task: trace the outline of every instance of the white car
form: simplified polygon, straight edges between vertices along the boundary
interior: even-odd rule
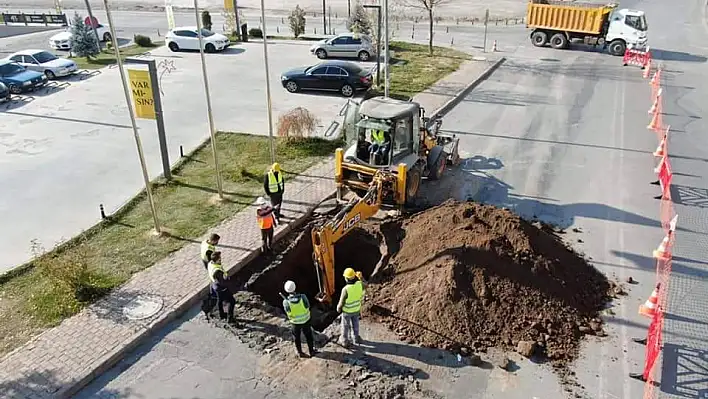
[[[27,69],[39,72],[45,74],[48,79],[65,76],[75,73],[78,69],[77,64],[73,61],[63,58],[58,57],[48,51],[31,49],[13,53],[8,59],[21,65]]]
[[[197,27],[176,27],[168,32],[165,36],[165,40],[170,50],[174,52],[182,50],[199,50],[199,41]],[[205,52],[214,52],[223,50],[230,46],[230,40],[225,36],[206,29],[202,29],[202,38]]]
[[[49,45],[52,49],[61,50],[71,50],[70,40],[72,35],[71,28],[67,28],[67,29],[50,37],[49,41]],[[98,34],[99,40],[103,42],[109,42],[112,38],[109,27],[104,25],[98,24],[96,27],[96,33]]]

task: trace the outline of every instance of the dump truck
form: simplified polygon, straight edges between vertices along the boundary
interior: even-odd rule
[[[643,11],[627,9],[617,9],[617,4],[595,4],[570,1],[542,0],[529,0],[527,11],[527,28],[531,28],[530,39],[533,45],[539,47],[548,45],[556,49],[563,49],[568,47],[571,42],[579,42],[608,49],[609,53],[616,56],[623,56],[627,48],[645,48],[647,43],[647,22]]]

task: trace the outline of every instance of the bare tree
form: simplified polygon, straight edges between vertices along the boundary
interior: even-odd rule
[[[429,22],[429,52],[432,56],[433,52],[433,39],[434,17],[434,12],[437,8],[446,4],[452,0],[402,0],[403,5],[425,11],[427,14]]]

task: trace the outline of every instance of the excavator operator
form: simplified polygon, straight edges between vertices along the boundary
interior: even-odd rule
[[[369,152],[372,158],[375,165],[379,165],[386,164],[386,160],[387,160],[391,142],[389,134],[386,131],[377,129],[371,129],[371,144],[369,148]]]

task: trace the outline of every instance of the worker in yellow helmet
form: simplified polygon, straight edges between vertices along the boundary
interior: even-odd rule
[[[274,209],[274,214],[278,221],[280,220],[282,203],[284,191],[284,179],[280,164],[276,162],[271,167],[265,175],[264,182],[264,189],[266,194],[270,197],[270,201]]]
[[[342,290],[339,302],[337,306],[337,311],[341,313],[341,334],[339,340],[339,344],[343,346],[349,346],[350,342],[357,344],[361,344],[361,339],[359,333],[359,324],[361,305],[364,295],[366,283],[361,272],[356,272],[351,268],[346,268],[343,274],[346,281],[346,285]]]

